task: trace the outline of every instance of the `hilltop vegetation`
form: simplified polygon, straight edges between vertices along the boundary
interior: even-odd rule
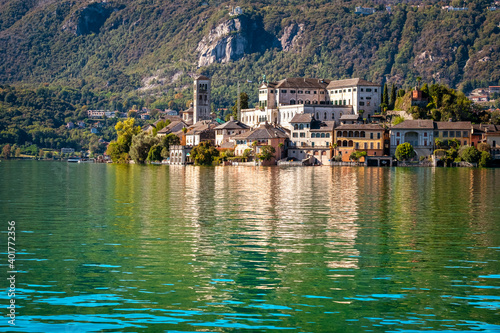
[[[271,80],[297,76],[323,77],[333,79],[360,77],[381,83],[385,77],[400,86],[413,86],[418,76],[431,83],[438,82],[466,90],[482,85],[497,84],[500,80],[499,35],[500,11],[487,11],[488,1],[476,0],[467,3],[468,11],[450,12],[440,9],[446,2],[421,2],[419,7],[404,3],[392,5],[390,14],[381,3],[318,0],[270,2],[245,0],[237,2],[188,0],[181,2],[142,0],[118,0],[101,3],[69,0],[40,2],[32,0],[23,1],[5,0],[0,5],[0,83],[27,84],[34,88],[41,84],[68,86],[83,92],[104,96],[106,101],[90,99],[83,104],[94,108],[100,102],[107,107],[117,108],[129,97],[152,95],[149,104],[159,99],[180,108],[185,107],[191,93],[192,74],[202,73],[213,77],[213,100],[216,107],[231,106],[236,94],[236,81],[254,81],[242,84],[242,90],[249,94],[250,106],[257,102],[256,84],[263,73]],[[198,68],[203,51],[210,53],[215,44],[222,49],[231,50],[230,54],[217,54],[210,65]],[[240,5],[245,12],[238,22],[228,15],[227,5]],[[356,4],[377,8],[377,13],[367,16],[353,14]],[[184,99],[173,98],[182,92]],[[227,33],[220,33],[229,26]]]

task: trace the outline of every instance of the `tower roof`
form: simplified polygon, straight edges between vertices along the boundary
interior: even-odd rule
[[[198,75],[200,76],[196,76],[195,79],[196,80],[212,80],[208,77],[203,75]]]

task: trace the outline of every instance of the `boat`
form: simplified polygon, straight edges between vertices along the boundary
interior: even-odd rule
[[[78,157],[71,157],[67,159],[67,162],[70,163],[79,163],[81,159]]]
[[[95,163],[95,159],[81,159],[77,162],[80,163]]]

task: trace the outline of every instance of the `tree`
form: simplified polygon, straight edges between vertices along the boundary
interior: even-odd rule
[[[245,92],[241,92],[240,95],[240,109],[248,109],[248,102],[249,98],[247,94]],[[231,115],[235,118],[233,119],[237,119],[238,113],[238,100],[237,98],[233,106],[232,107],[232,113],[228,115],[226,115],[226,121],[228,121]]]
[[[162,153],[162,146],[159,144],[155,144],[157,145],[152,146],[149,151],[147,157],[147,161],[150,162],[156,161],[160,161],[162,158],[161,151]]]
[[[253,150],[249,148],[247,149],[245,149],[243,153],[242,158],[244,161],[248,161],[248,159],[252,156],[253,152]]]
[[[7,159],[10,158],[11,154],[11,148],[10,144],[7,144],[3,147],[2,152],[2,156]]]
[[[480,159],[478,165],[478,166],[482,167],[486,167],[489,166],[492,161],[492,159],[491,154],[487,151],[483,151],[482,150]]]
[[[160,145],[164,148],[169,152],[171,146],[174,145],[180,145],[180,140],[178,136],[172,133],[171,133],[161,138]]]
[[[136,118],[138,113],[137,112],[136,110],[129,110],[127,114],[127,117],[130,118]]]
[[[158,138],[155,137],[144,132],[142,132],[133,137],[129,152],[130,156],[136,163],[140,164],[145,162],[148,156],[150,150],[152,146],[156,145],[158,142]]]
[[[490,152],[491,148],[491,146],[487,143],[482,143],[484,142],[477,144],[477,149],[482,152]]]
[[[354,150],[351,154],[349,158],[352,160],[357,161],[362,157],[364,157],[368,154],[367,153],[366,151],[356,151]]]
[[[260,152],[257,156],[260,160],[264,161],[268,161],[272,158],[275,157],[275,149],[273,146],[269,145],[265,145],[261,147]]]
[[[391,90],[389,103],[390,109],[394,109],[394,105],[395,106],[397,90],[394,83],[393,83],[391,87]]]
[[[171,123],[170,119],[165,119],[167,120],[160,120],[153,129],[153,135],[156,136],[158,131],[159,131],[170,124]]]
[[[388,106],[389,105],[389,101],[388,92],[387,83],[385,83],[384,86],[382,98],[382,103]]]
[[[420,83],[422,79],[420,76],[416,78],[417,82],[417,87],[420,88]]]
[[[207,166],[212,165],[215,158],[219,156],[219,151],[214,147],[210,141],[203,141],[192,149],[190,154],[192,159],[196,165],[203,165]]]
[[[395,156],[398,161],[402,161],[410,159],[414,157],[415,156],[415,152],[412,145],[410,143],[406,142],[401,144],[397,146],[395,154]]]
[[[20,157],[21,153],[21,149],[20,148],[16,148],[15,152],[15,156],[16,158]]]
[[[473,146],[466,146],[459,150],[459,154],[460,158],[465,161],[471,163],[477,163],[481,157],[481,152],[480,152]]]

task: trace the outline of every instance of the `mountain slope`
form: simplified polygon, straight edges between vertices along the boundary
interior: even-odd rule
[[[256,82],[264,73],[271,81],[290,76],[324,77],[334,79],[353,77],[361,77],[381,83],[385,78],[400,85],[414,85],[418,76],[427,82],[439,82],[468,89],[481,84],[497,84],[500,79],[499,51],[500,39],[500,11],[487,11],[488,1],[469,1],[467,11],[448,12],[437,5],[414,6],[407,4],[392,5],[390,14],[383,5],[364,4],[377,9],[376,13],[366,16],[354,14],[355,4],[347,1],[284,1],[279,3],[268,1],[243,1],[238,3],[244,10],[243,16],[229,16],[230,3],[221,1],[204,2],[189,0],[179,2],[144,0],[118,0],[106,2],[92,2],[43,0],[37,1],[5,0],[0,3],[0,83],[39,85],[44,82],[125,95],[142,87],[139,93],[168,94],[174,89],[188,91],[192,83],[191,75],[198,71],[213,77],[215,105],[231,105],[234,98],[236,80]],[[250,94],[251,101],[256,101],[255,84],[241,86]]]

